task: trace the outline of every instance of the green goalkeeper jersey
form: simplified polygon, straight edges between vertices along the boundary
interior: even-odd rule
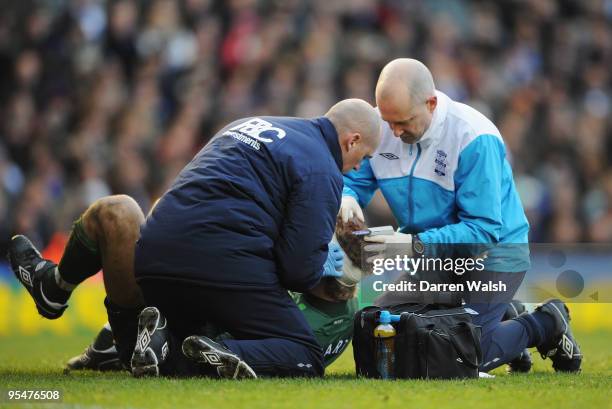
[[[290,293],[297,305],[304,315],[324,353],[324,362],[326,367],[330,365],[346,348],[351,341],[353,333],[353,319],[354,315],[358,309],[358,302],[357,298],[352,299],[344,302],[332,302],[326,301],[308,294]]]

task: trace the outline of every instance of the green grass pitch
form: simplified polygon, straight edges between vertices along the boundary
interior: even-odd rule
[[[83,333],[69,337],[50,335],[0,337],[0,388],[5,395],[7,389],[62,389],[63,403],[9,403],[5,397],[0,398],[0,407],[15,408],[35,407],[48,408],[66,407],[73,408],[264,408],[268,409],[279,408],[403,408],[407,409],[428,408],[597,408],[612,408],[612,351],[610,347],[611,331],[576,334],[585,355],[582,374],[576,375],[562,375],[551,372],[550,361],[543,361],[534,354],[535,368],[529,375],[506,375],[504,367],[495,370],[496,378],[464,381],[388,381],[355,379],[351,350],[347,351],[328,371],[324,379],[309,380],[293,379],[263,379],[239,382],[204,379],[132,379],[128,373],[63,372],[63,363],[86,346],[93,334]]]

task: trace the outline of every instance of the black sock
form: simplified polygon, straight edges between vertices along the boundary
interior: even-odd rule
[[[86,233],[82,221],[80,217],[74,224],[69,239],[58,267],[61,278],[70,285],[77,285],[98,272],[102,266],[100,252],[96,242],[88,237]]]
[[[92,344],[92,349],[99,351],[104,351],[112,348],[115,344],[113,337],[112,328],[109,323],[106,323],[102,329],[98,333]]]
[[[64,288],[61,288],[56,279],[56,268],[52,268],[46,272],[42,280],[42,290],[43,294],[48,300],[56,303],[65,304],[70,296],[72,291]]]
[[[554,332],[555,328],[555,323],[553,318],[548,314],[544,313],[540,311],[534,311],[532,314],[534,318],[540,325],[544,331],[544,337],[543,337],[545,341],[549,340],[555,336]]]
[[[554,329],[554,320],[549,315],[536,310],[535,312],[528,314],[524,314],[514,319],[524,325],[527,331],[529,339],[528,347],[537,347],[544,343],[549,341],[552,338]]]
[[[107,312],[109,323],[111,327],[116,347],[119,355],[119,359],[126,368],[130,369],[130,360],[135,347],[138,327],[138,318],[142,308],[125,308],[114,304],[106,297],[104,302]]]

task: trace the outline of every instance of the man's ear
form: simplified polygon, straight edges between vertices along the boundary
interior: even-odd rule
[[[360,133],[358,132],[352,132],[349,134],[348,143],[348,150],[350,151],[362,142],[362,137]]]
[[[433,96],[426,100],[427,107],[430,113],[434,113],[433,112],[437,106],[437,96]]]

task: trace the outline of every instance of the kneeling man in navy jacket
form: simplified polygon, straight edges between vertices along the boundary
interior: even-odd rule
[[[140,314],[138,336],[131,364],[135,376],[197,374],[226,378],[253,378],[259,376],[322,376],[324,369],[322,352],[307,322],[287,291],[305,292],[317,285],[322,276],[341,276],[343,252],[331,241],[340,204],[343,185],[342,174],[358,168],[361,160],[374,152],[380,141],[380,121],[375,109],[363,100],[349,99],[337,103],[323,117],[312,119],[281,117],[254,117],[237,120],[219,131],[181,172],[171,187],[161,198],[142,227],[135,254],[135,275],[148,307]],[[208,324],[227,329],[234,339],[217,342],[201,335]]]

